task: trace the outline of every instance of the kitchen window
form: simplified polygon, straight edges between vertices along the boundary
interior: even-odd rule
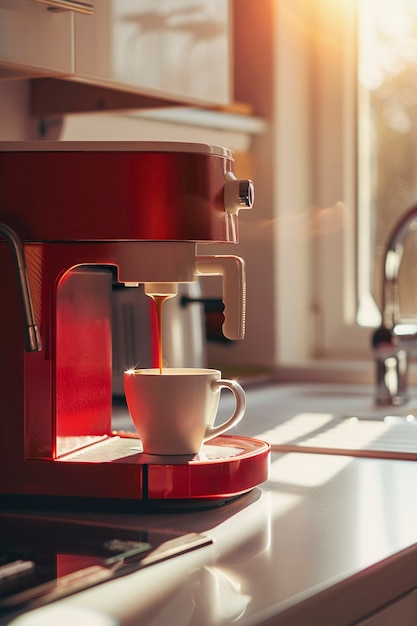
[[[358,27],[359,62],[358,67],[358,101],[359,143],[358,147],[359,169],[358,185],[362,193],[359,197],[358,213],[359,241],[359,268],[358,277],[359,299],[358,322],[366,325],[375,323],[375,312],[372,306],[372,298],[381,303],[381,288],[385,245],[395,223],[406,210],[417,203],[417,0],[362,0],[359,4]],[[417,316],[416,286],[417,271],[416,262],[417,242],[415,237],[410,237],[405,248],[404,262],[401,269],[400,288],[401,310],[404,317]]]
[[[370,344],[372,329],[380,323],[383,254],[388,236],[399,217],[417,201],[417,0],[342,0],[335,5],[327,0],[318,0],[316,18],[316,38],[313,42],[312,79],[313,120],[312,127],[312,182],[315,207],[311,209],[312,220],[319,220],[321,226],[316,237],[312,228],[313,281],[311,315],[315,321],[313,357],[320,358],[372,359]],[[417,237],[410,237],[406,246],[400,275],[401,307],[404,317],[417,316]]]

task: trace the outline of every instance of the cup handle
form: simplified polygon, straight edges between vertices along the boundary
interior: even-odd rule
[[[240,384],[236,381],[230,380],[220,379],[212,381],[212,391],[215,393],[220,392],[222,388],[227,388],[231,390],[235,397],[235,408],[231,417],[223,423],[217,426],[212,427],[208,426],[206,429],[203,443],[219,435],[240,422],[245,412],[246,406],[246,396],[244,391]]]

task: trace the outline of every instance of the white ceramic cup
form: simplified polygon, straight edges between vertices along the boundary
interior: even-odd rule
[[[198,453],[203,443],[219,435],[238,423],[243,417],[246,406],[245,392],[236,381],[222,379],[220,370],[189,368],[164,368],[162,375],[158,369],[149,369],[127,370],[124,374],[124,384],[126,400],[131,417],[142,442],[145,453],[157,455],[192,455]],[[230,389],[235,397],[235,408],[232,416],[220,425],[214,426],[222,387]]]

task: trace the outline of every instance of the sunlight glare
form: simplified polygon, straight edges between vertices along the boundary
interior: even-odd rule
[[[293,443],[298,439],[311,435],[329,424],[334,417],[333,414],[321,413],[300,413],[289,420],[276,426],[272,429],[259,434],[259,438],[264,439],[274,445],[282,445],[288,443]]]
[[[359,35],[361,54],[359,77],[360,82],[366,89],[373,91],[381,87],[384,81],[388,78],[402,72],[407,64],[417,60],[417,44],[414,34],[413,29],[417,16],[417,3],[413,0],[361,0],[359,14]]]
[[[284,456],[276,460],[271,464],[270,481],[282,484],[309,488],[314,487],[318,487],[327,483],[352,462],[351,458],[344,456],[289,453]]]

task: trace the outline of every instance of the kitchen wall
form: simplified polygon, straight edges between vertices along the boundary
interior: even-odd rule
[[[30,115],[29,88],[29,80],[4,80],[0,82],[0,141],[18,141],[31,140],[36,138],[36,123]]]

